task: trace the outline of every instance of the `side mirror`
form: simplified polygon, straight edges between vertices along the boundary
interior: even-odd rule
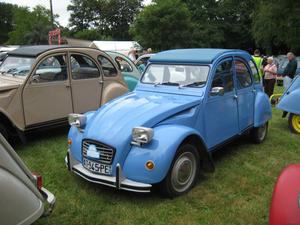
[[[40,77],[40,75],[38,74],[36,74],[32,76],[30,80],[31,83],[39,83]]]
[[[213,87],[211,90],[210,95],[213,96],[218,96],[216,95],[223,96],[224,94],[224,88],[222,87]]]

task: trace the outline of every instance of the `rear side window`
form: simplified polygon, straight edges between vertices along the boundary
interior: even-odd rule
[[[253,61],[251,60],[250,59],[249,63],[253,76],[254,80],[256,83],[260,83],[260,78],[259,73]]]
[[[72,78],[72,79],[76,80],[81,79],[87,79],[96,78],[100,77],[100,73],[99,70],[94,62],[89,58],[83,55],[76,54],[72,54],[71,57]]]
[[[117,76],[118,73],[116,68],[114,66],[110,60],[103,56],[99,56],[98,59],[99,63],[101,64],[104,75],[104,76],[108,77],[112,77]]]
[[[223,62],[220,64],[218,66],[213,80],[212,87],[222,87],[224,88],[224,92],[229,92],[233,91],[234,87],[233,74],[232,64],[232,60],[228,60],[224,62]]]
[[[239,89],[246,88],[252,85],[252,81],[250,72],[244,62],[243,62],[239,60],[235,60],[234,63],[236,74],[238,86]]]
[[[118,57],[115,58],[115,60],[119,67],[122,72],[132,72],[133,70],[133,69],[129,63],[130,62],[126,61],[127,60],[123,58],[118,56]]]

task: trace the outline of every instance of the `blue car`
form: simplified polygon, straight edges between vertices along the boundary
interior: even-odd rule
[[[299,102],[300,96],[300,75],[297,75],[294,79],[290,86],[285,92],[281,98],[277,107],[278,108],[284,111],[283,117],[286,117],[289,113],[289,118],[288,120],[290,129],[293,133],[300,134],[300,106]]]
[[[214,164],[210,154],[229,141],[249,132],[256,143],[262,143],[267,136],[268,122],[271,118],[271,107],[267,95],[263,92],[261,83],[256,66],[249,54],[240,50],[210,49],[181,49],[162,52],[151,57],[144,73],[134,91],[109,102],[96,111],[80,114],[71,114],[68,119],[71,126],[68,137],[69,148],[65,160],[69,170],[80,176],[88,181],[125,190],[139,192],[149,192],[153,185],[159,185],[164,194],[171,197],[178,196],[190,190],[197,181],[200,171],[214,171]]]

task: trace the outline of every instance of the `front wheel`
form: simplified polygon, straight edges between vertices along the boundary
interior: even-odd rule
[[[251,131],[252,140],[256,143],[260,144],[261,143],[266,139],[268,131],[268,122],[267,122],[259,127],[253,128],[252,133]]]
[[[300,134],[300,115],[295,114],[291,113],[289,115],[289,127],[291,131],[292,132],[298,134]]]
[[[179,196],[189,191],[195,184],[199,174],[199,155],[198,151],[194,145],[190,144],[185,144],[180,146],[175,156],[170,168],[166,177],[161,184],[161,191],[169,197],[174,197]]]

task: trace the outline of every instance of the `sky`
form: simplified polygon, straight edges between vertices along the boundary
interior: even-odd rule
[[[53,8],[53,13],[59,15],[58,22],[63,26],[67,26],[70,15],[71,14],[67,11],[67,7],[70,3],[70,0],[52,0]],[[0,0],[0,2],[4,2],[14,4],[16,4],[20,6],[26,6],[32,8],[37,5],[42,5],[47,8],[50,8],[50,1],[48,0]],[[144,4],[146,5],[152,2],[150,1],[152,0],[144,0]]]

